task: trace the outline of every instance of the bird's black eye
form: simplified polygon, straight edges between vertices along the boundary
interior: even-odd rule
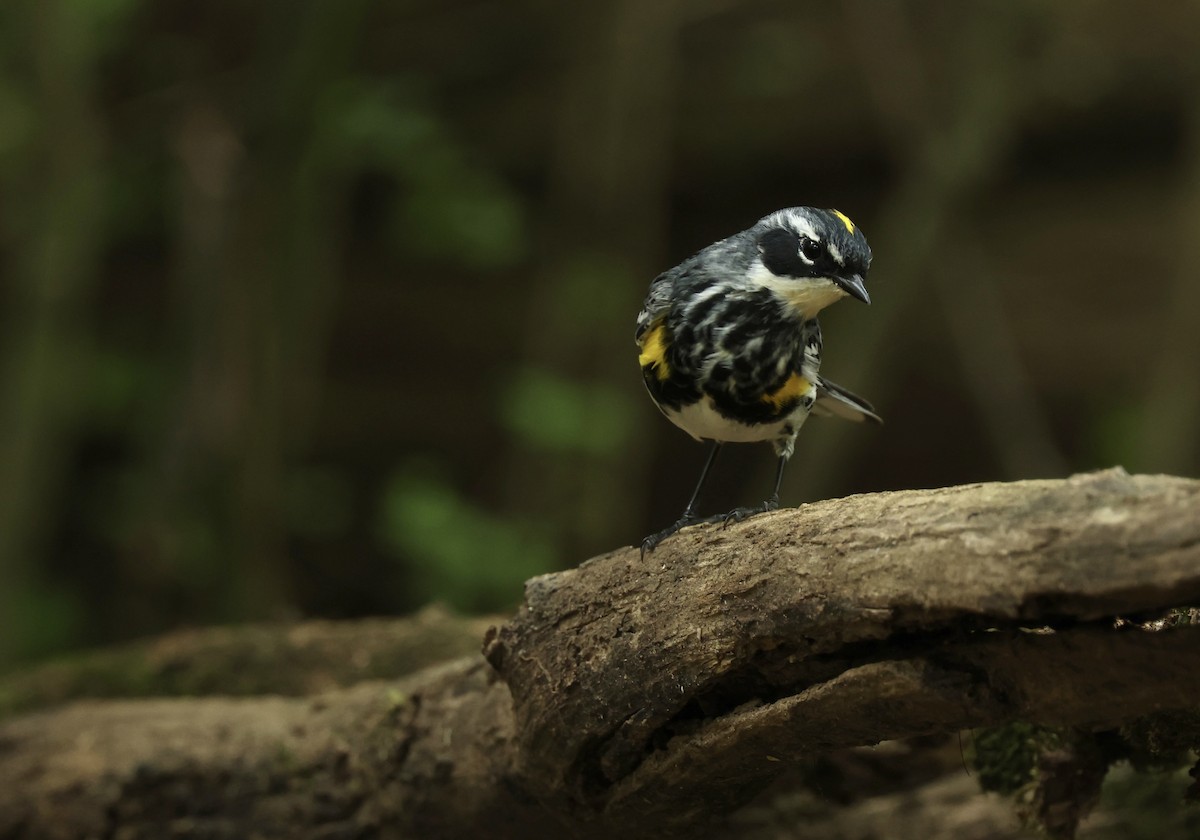
[[[824,250],[823,246],[817,241],[803,236],[800,243],[800,253],[807,259],[814,262],[823,254]]]

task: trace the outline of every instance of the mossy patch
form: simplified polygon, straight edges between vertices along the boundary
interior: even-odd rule
[[[1108,741],[1082,731],[1015,722],[1003,726],[980,731],[973,739],[973,759],[983,788],[1012,796],[1022,822],[1056,840],[1069,840],[1074,837],[1080,822],[1099,801],[1100,789],[1112,757],[1105,745]]]

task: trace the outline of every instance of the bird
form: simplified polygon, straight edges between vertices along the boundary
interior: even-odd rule
[[[870,402],[821,376],[822,334],[817,317],[822,310],[846,296],[871,304],[865,281],[873,255],[862,230],[841,211],[800,206],[774,211],[747,229],[709,245],[652,280],[636,323],[635,337],[643,380],[652,400],[668,420],[699,441],[712,442],[698,482],[679,520],[644,539],[641,546],[642,556],[686,526],[706,522],[738,523],[756,514],[777,509],[784,470],[792,454],[799,430],[811,412],[856,421],[883,422]],[[698,499],[722,445],[732,442],[771,442],[778,460],[772,495],[761,504],[702,519],[695,513]]]

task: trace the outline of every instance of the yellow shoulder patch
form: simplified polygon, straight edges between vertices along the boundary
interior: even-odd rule
[[[655,374],[659,380],[666,380],[670,375],[670,370],[666,360],[666,351],[669,345],[665,324],[659,323],[646,334],[641,344],[641,352],[639,356],[639,365],[643,368],[654,368]]]
[[[807,379],[798,373],[793,373],[777,391],[762,395],[762,401],[770,404],[777,410],[781,409],[786,403],[799,399],[813,387]]]
[[[849,233],[854,234],[855,230],[855,226],[849,217],[835,209],[830,211],[843,222]]]

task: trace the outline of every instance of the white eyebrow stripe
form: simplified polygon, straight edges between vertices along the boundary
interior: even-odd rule
[[[845,265],[845,260],[839,248],[831,241],[831,242],[826,243],[826,248],[835,261],[840,265]]]
[[[767,221],[769,225],[789,228],[798,234],[814,240],[820,241],[820,237],[816,233],[808,220],[799,214],[786,210],[779,210],[767,217]]]

